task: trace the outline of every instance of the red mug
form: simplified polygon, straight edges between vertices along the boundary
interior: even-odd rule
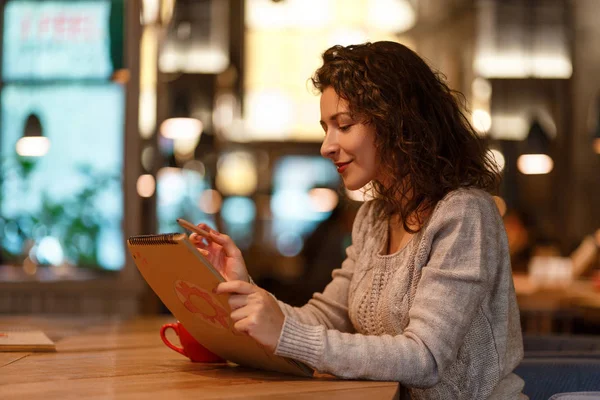
[[[225,362],[225,360],[211,352],[199,343],[184,327],[180,322],[163,325],[160,330],[160,334],[161,338],[166,345],[173,350],[189,358],[193,362],[214,363]],[[165,334],[167,329],[173,329],[179,338],[182,347],[178,347],[172,344],[167,338]]]

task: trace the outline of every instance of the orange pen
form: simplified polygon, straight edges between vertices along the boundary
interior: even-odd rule
[[[176,220],[179,225],[185,229],[206,238],[210,238],[210,234],[206,231],[191,223],[181,218],[179,218]]]

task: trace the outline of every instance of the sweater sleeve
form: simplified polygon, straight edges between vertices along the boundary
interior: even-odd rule
[[[411,387],[431,387],[439,381],[445,370],[456,358],[464,337],[474,318],[478,306],[489,288],[487,268],[494,268],[498,263],[498,236],[502,225],[495,216],[496,211],[492,201],[480,196],[457,196],[441,202],[433,216],[418,250],[418,256],[426,260],[409,314],[410,322],[402,334],[395,336],[386,335],[378,336],[345,333],[322,326],[311,326],[292,315],[286,317],[275,354],[297,359],[322,372],[345,378],[397,381]]]
[[[348,295],[350,283],[353,277],[356,257],[361,248],[365,232],[366,221],[370,216],[371,203],[367,202],[359,209],[353,224],[352,237],[352,243],[346,250],[347,256],[340,269],[335,269],[332,273],[332,280],[326,287],[322,293],[315,293],[308,303],[302,307],[294,307],[279,301],[279,305],[286,317],[307,325],[317,325],[343,332],[349,332],[354,330],[348,315]]]

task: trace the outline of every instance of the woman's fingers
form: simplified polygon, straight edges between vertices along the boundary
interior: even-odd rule
[[[220,245],[224,248],[225,252],[228,257],[239,258],[241,257],[241,251],[237,247],[231,238],[227,235],[219,233],[215,231],[210,231],[211,239],[215,242]]]
[[[249,309],[248,307],[243,307],[238,309],[231,312],[230,316],[232,320],[234,323],[248,317],[252,313]]]
[[[190,236],[190,240],[199,247],[204,248],[208,248],[204,241],[213,242],[223,247],[227,256],[230,257],[237,258],[241,257],[241,252],[229,236],[221,233],[211,228],[205,224],[198,224],[197,226],[203,230],[209,232],[210,236],[206,237],[193,233]]]
[[[223,282],[219,284],[215,290],[215,294],[222,294],[226,293],[235,294],[248,295],[255,292],[257,289],[257,287],[247,282],[239,280],[233,280],[231,281]]]
[[[209,251],[204,249],[198,248],[198,250],[203,256],[208,258],[209,256],[210,258],[210,254]]]
[[[211,232],[218,232],[213,229],[207,225],[203,223],[196,225],[199,229],[200,233],[196,232],[194,232],[189,236],[191,241],[192,240],[211,240],[210,233]]]
[[[248,334],[249,328],[249,322],[247,318],[242,318],[242,319],[235,321],[234,324],[233,328],[237,331],[244,334]]]
[[[229,305],[232,310],[236,310],[243,307],[248,304],[248,295],[232,294],[234,295],[230,295],[228,302]]]
[[[266,349],[272,352],[276,349],[279,338],[285,319],[285,317],[276,300],[267,292],[247,282],[237,280],[221,283],[215,290],[216,293],[231,293],[229,303],[233,309],[230,315],[231,319],[234,323],[233,327],[235,331],[246,334]]]
[[[206,248],[207,244],[205,239],[201,236],[195,233],[193,233],[189,236],[189,240],[197,247],[204,248]]]
[[[201,229],[203,231],[207,233],[213,232],[217,232],[205,223],[201,223],[196,226]],[[209,237],[207,236],[206,236],[207,238]]]

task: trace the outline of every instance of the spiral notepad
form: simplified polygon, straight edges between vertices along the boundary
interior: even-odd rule
[[[262,369],[283,372],[303,376],[312,376],[313,371],[305,365],[296,361],[271,354],[251,338],[234,330],[233,323],[229,317],[231,310],[228,304],[228,294],[217,295],[212,292],[224,279],[220,274],[189,240],[185,234],[172,234],[135,236],[128,239],[128,248],[141,274],[153,290],[172,313],[200,343],[212,352],[236,364]]]

